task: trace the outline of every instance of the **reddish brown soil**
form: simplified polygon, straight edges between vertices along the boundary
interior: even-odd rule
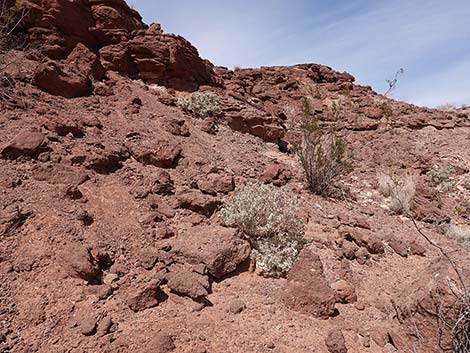
[[[377,172],[410,169],[420,176],[413,212],[424,232],[450,252],[465,272],[470,265],[466,247],[440,233],[438,225],[451,219],[462,225],[469,221],[470,111],[464,109],[447,112],[422,108],[376,95],[370,88],[354,85],[352,76],[338,73],[320,64],[229,71],[201,60],[187,41],[163,34],[156,25],[147,30],[135,13],[118,1],[80,1],[80,11],[97,2],[93,11],[110,11],[113,6],[134,20],[125,20],[126,30],[118,40],[104,30],[70,35],[59,22],[51,31],[67,42],[68,53],[48,51],[61,73],[44,68],[45,59],[28,58],[11,70],[19,97],[0,103],[0,140],[3,144],[0,170],[0,352],[296,352],[440,352],[435,311],[442,302],[449,303],[448,279],[455,277],[446,260],[419,236],[408,218],[391,214],[377,188]],[[301,202],[308,244],[287,279],[264,278],[246,260],[249,248],[236,230],[224,228],[217,212],[236,187],[255,179],[282,187]],[[305,187],[301,166],[290,146],[299,139],[298,123],[283,113],[287,105],[301,111],[303,89],[310,85],[315,88],[314,109],[322,116],[322,126],[335,125],[351,153],[353,171],[338,181],[342,191],[328,198],[312,195]],[[142,42],[152,36],[153,58],[170,57],[157,76],[149,77],[148,67],[138,60],[139,66],[116,71],[100,53],[105,46],[122,45],[141,58]],[[217,92],[222,100],[223,115],[217,121],[193,118],[174,105],[177,97],[185,93],[172,88]],[[452,190],[440,193],[426,173],[434,166],[454,165]],[[105,77],[83,82],[75,64],[77,55],[84,58],[80,71],[106,72]],[[74,51],[75,59],[64,59],[75,47],[77,35],[88,39],[87,46]],[[54,78],[38,83],[42,90],[30,80],[40,72]],[[50,94],[58,85],[77,99]],[[169,44],[169,52],[158,51],[156,41]],[[28,26],[40,34],[32,18]],[[90,92],[80,90],[90,84]],[[96,59],[105,66],[98,69]]]

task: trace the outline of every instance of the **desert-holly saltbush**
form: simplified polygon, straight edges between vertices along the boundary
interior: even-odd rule
[[[224,206],[221,211],[221,215],[226,225],[239,228],[250,242],[253,248],[251,256],[256,260],[257,266],[267,274],[276,277],[284,276],[292,266],[297,256],[305,243],[303,238],[304,230],[304,224],[299,215],[299,204],[283,190],[267,184],[254,183],[245,185],[237,189],[234,195]]]
[[[220,105],[220,100],[218,95],[214,93],[208,92],[206,93],[196,92],[187,96],[183,96],[179,97],[177,101],[177,105],[184,110],[197,117],[201,118],[210,117],[214,117],[218,116],[221,112]]]

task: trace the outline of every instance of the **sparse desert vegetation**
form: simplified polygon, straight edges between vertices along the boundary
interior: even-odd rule
[[[412,202],[416,191],[416,185],[415,176],[410,172],[404,172],[399,174],[389,174],[381,173],[378,177],[378,181],[379,189],[383,196],[389,199],[389,204],[390,210],[396,213],[410,214]]]
[[[465,244],[466,246],[470,245],[470,228],[465,226],[461,226],[454,223],[455,222],[450,222],[448,225],[446,231],[445,229],[445,234],[450,238],[454,239]]]
[[[285,276],[293,264],[304,244],[304,224],[299,215],[299,205],[295,200],[291,199],[287,192],[271,185],[257,183],[245,185],[236,190],[235,194],[224,206],[221,211],[221,215],[226,225],[239,228],[249,240],[253,247],[252,256],[256,261],[257,266],[267,274],[278,277]]]
[[[184,110],[195,116],[201,118],[212,117],[216,117],[221,113],[220,106],[220,101],[218,95],[214,93],[208,92],[203,93],[199,92],[195,92],[188,95],[179,97],[177,101],[177,105]]]
[[[340,175],[344,174],[348,168],[345,158],[345,145],[343,141],[334,130],[327,130],[320,128],[318,119],[312,112],[308,98],[303,98],[303,118],[301,128],[303,137],[301,145],[297,147],[297,152],[306,177],[307,183],[309,190],[318,195],[325,195],[329,193]]]
[[[0,140],[0,352],[204,352],[217,353],[248,352],[343,353],[438,352],[469,353],[470,213],[470,111],[465,109],[431,109],[384,96],[351,75],[320,64],[233,68],[233,62],[248,62],[258,55],[229,49],[232,40],[215,35],[224,44],[215,48],[233,61],[225,66],[205,60],[186,38],[165,32],[157,22],[146,25],[140,15],[122,0],[28,1],[3,0],[0,11]],[[437,97],[453,100],[440,84],[428,88]],[[214,16],[201,1],[197,5],[198,15]],[[401,70],[388,82],[390,95],[402,74]],[[246,17],[246,7],[236,3],[241,15]],[[272,6],[298,7],[280,1]],[[223,14],[228,3],[216,10],[218,16]],[[260,14],[270,19],[267,7]],[[237,33],[247,34],[244,28],[236,27]],[[172,4],[180,12],[187,7]]]

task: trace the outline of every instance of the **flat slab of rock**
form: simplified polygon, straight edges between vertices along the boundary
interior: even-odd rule
[[[193,299],[197,299],[205,296],[209,294],[210,285],[208,277],[194,272],[182,271],[168,273],[165,277],[167,279],[170,290],[178,294],[189,297]]]
[[[203,194],[201,192],[194,190],[190,190],[177,196],[179,203],[181,208],[188,209],[192,211],[203,215],[209,217],[214,213],[221,202],[218,198],[209,195]]]
[[[189,229],[186,234],[182,234],[176,238],[172,239],[172,251],[177,257],[181,257],[188,262],[196,265],[201,263],[206,265],[208,273],[218,278],[223,277],[232,272],[249,257],[251,250],[249,243],[240,237],[236,229],[213,225],[211,226],[199,226]]]
[[[45,138],[44,134],[39,132],[31,131],[22,131],[2,148],[1,153],[2,157],[16,158],[22,155],[34,155],[38,150],[43,143]]]

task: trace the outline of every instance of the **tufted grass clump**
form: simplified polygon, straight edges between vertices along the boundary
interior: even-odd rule
[[[259,183],[245,185],[237,189],[233,197],[224,206],[221,211],[221,215],[226,225],[239,228],[252,246],[251,256],[255,260],[257,265],[265,274],[275,277],[281,277],[285,276],[294,263],[305,242],[304,237],[304,224],[299,215],[299,204],[283,190],[270,185],[266,185]]]
[[[189,95],[179,97],[177,101],[177,105],[185,111],[196,117],[200,118],[213,117],[217,117],[221,112],[219,95],[211,92],[202,93],[204,92],[196,92]]]
[[[463,227],[458,225],[453,222],[450,222],[447,227],[445,231],[445,235],[450,238],[458,241],[462,243],[467,246],[470,246],[470,228],[466,227]]]
[[[402,174],[379,174],[378,181],[379,189],[383,196],[389,198],[389,206],[391,211],[398,214],[409,214],[411,210],[411,206],[416,192],[416,181],[414,175],[409,172],[406,172]]]

